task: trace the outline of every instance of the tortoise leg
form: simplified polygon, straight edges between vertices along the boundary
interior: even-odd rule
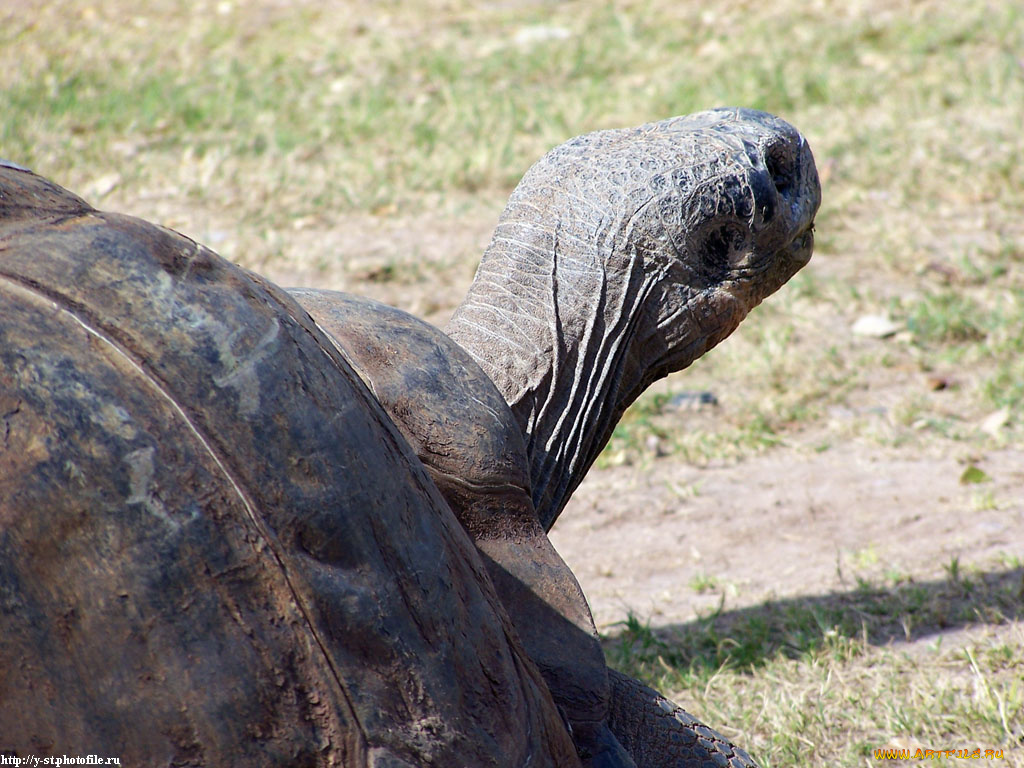
[[[631,754],[639,768],[687,768],[691,766],[713,765],[722,768],[758,768],[748,753],[732,744],[723,736],[700,722],[657,692],[636,680],[614,670],[608,670],[611,692],[608,723],[612,732]]]

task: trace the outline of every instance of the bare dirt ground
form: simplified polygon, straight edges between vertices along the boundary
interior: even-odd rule
[[[945,580],[954,557],[964,571],[999,569],[1004,556],[1024,552],[1024,508],[1017,491],[1024,479],[1024,451],[995,450],[976,465],[993,478],[995,497],[1014,501],[983,510],[972,509],[974,487],[959,484],[963,466],[947,455],[921,455],[919,450],[883,449],[855,443],[817,453],[798,447],[781,447],[736,464],[695,468],[665,457],[643,465],[595,470],[579,489],[551,534],[553,541],[576,574],[590,600],[598,626],[606,630],[631,613],[655,627],[685,624],[716,609],[723,598],[725,610],[741,609],[770,600],[850,592],[857,580],[896,574],[921,582]]]

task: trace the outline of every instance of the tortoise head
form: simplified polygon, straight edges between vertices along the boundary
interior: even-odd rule
[[[449,334],[472,355],[505,395],[527,438],[534,500],[543,523],[550,525],[608,439],[623,411],[653,381],[692,363],[732,332],[747,313],[806,264],[813,248],[813,219],[820,203],[820,187],[811,151],[803,137],[789,124],[764,112],[726,107],[628,129],[590,133],[555,148],[529,170],[511,196],[469,293],[448,327]]]
[[[628,204],[608,258],[608,268],[625,268],[646,287],[641,317],[630,347],[643,371],[636,392],[621,394],[631,401],[652,381],[687,366],[730,334],[751,309],[780,287],[810,260],[813,248],[813,222],[822,194],[810,147],[791,125],[767,113],[738,109],[718,109],[657,123],[646,137],[622,154],[625,165],[639,148],[644,158],[657,157],[663,162],[647,179],[645,194],[635,207]]]

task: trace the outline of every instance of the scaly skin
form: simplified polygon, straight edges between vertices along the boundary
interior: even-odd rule
[[[820,188],[811,152],[801,134],[780,119],[752,110],[718,109],[633,128],[583,135],[556,148],[529,170],[511,196],[469,292],[445,330],[472,355],[505,396],[526,436],[533,497],[541,523],[549,529],[605,444],[626,407],[653,381],[687,366],[730,334],[751,309],[785,282],[809,260],[813,246],[812,223],[820,201]]]
[[[756,764],[746,752],[732,744],[723,736],[705,725],[654,690],[614,670],[609,670],[612,692],[608,719],[610,728],[640,767],[693,768],[756,768]]]

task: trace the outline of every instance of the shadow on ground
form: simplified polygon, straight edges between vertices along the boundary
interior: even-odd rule
[[[862,582],[848,591],[767,601],[756,606],[728,611],[724,596],[716,610],[691,622],[655,628],[631,616],[603,639],[610,666],[641,677],[643,668],[653,663],[696,674],[712,674],[723,666],[750,671],[781,655],[789,658],[854,641],[879,646],[933,638],[937,641],[958,630],[979,625],[997,625],[1024,618],[1024,566],[984,572],[961,573],[953,563],[943,580],[923,582],[907,580],[887,586]]]

